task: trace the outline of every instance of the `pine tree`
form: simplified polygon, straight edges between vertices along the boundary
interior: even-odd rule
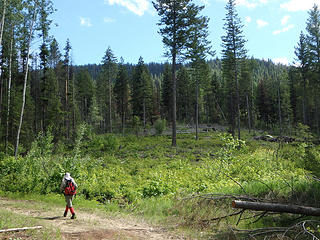
[[[310,57],[310,68],[313,74],[311,79],[314,99],[315,111],[315,123],[318,136],[320,132],[319,119],[319,97],[320,73],[320,13],[319,8],[316,3],[309,12],[309,17],[307,21],[307,28],[306,26],[307,34],[307,39]]]
[[[29,34],[27,35],[26,44],[26,55],[25,64],[26,62],[24,77],[24,81],[22,99],[22,103],[20,117],[18,129],[17,134],[15,149],[14,154],[16,158],[18,154],[18,153],[20,138],[20,134],[21,132],[23,119],[26,102],[27,83],[29,72],[29,62],[31,43],[34,32],[34,25],[36,20],[37,14],[37,2],[35,1],[33,6],[29,9],[31,17],[29,24]]]
[[[184,122],[190,121],[192,117],[190,113],[191,113],[192,105],[191,105],[194,94],[194,91],[192,91],[192,88],[190,75],[186,67],[181,67],[178,72],[177,75],[177,110],[178,108],[177,115],[177,120],[180,121],[186,121]]]
[[[108,47],[102,60],[102,71],[100,76],[99,77],[98,85],[97,85],[99,90],[98,95],[98,97],[102,99],[97,99],[98,102],[100,102],[101,111],[103,115],[104,123],[103,131],[105,132],[106,130],[106,122],[108,125],[109,132],[112,132],[112,109],[113,105],[112,100],[113,93],[112,91],[114,82],[117,75],[117,66],[116,62],[117,60],[112,51],[110,47]]]
[[[67,39],[65,48],[64,49],[65,52],[64,57],[63,66],[64,64],[65,73],[64,80],[65,78],[64,91],[64,104],[65,118],[64,123],[65,121],[66,134],[66,138],[69,139],[70,135],[70,103],[69,96],[71,95],[69,90],[70,86],[70,79],[72,78],[70,69],[71,67],[71,59],[70,54],[71,48],[72,50],[71,44],[69,39]]]
[[[168,120],[170,123],[172,120],[172,105],[173,107],[172,100],[172,79],[171,68],[169,64],[166,64],[162,78],[161,91],[161,107],[162,109],[161,114],[162,118],[164,118]]]
[[[295,47],[295,54],[297,58],[299,66],[298,68],[301,76],[302,82],[302,114],[303,124],[307,124],[307,100],[306,91],[308,86],[307,85],[307,77],[309,70],[309,50],[307,40],[304,34],[301,31],[299,41],[297,47]]]
[[[229,122],[231,126],[232,135],[235,136],[235,129],[237,124],[238,132],[238,137],[240,140],[240,96],[239,81],[240,67],[241,63],[246,57],[246,50],[244,46],[246,41],[244,38],[242,30],[243,26],[235,8],[235,0],[228,0],[226,7],[227,12],[225,20],[224,29],[226,31],[226,35],[222,37],[222,43],[223,51],[222,49],[223,59],[223,75],[227,82],[228,99],[229,101],[228,105],[229,115]]]
[[[186,49],[186,45],[188,37],[188,28],[190,24],[188,21],[187,14],[189,8],[191,4],[191,0],[156,0],[153,5],[161,19],[157,25],[162,26],[159,32],[162,36],[164,45],[168,49],[165,55],[171,58],[172,77],[172,146],[175,147],[176,145],[176,64],[177,58],[181,57]]]
[[[45,123],[47,122],[46,115],[47,108],[49,99],[48,98],[49,93],[48,89],[49,85],[47,81],[47,72],[49,68],[48,62],[49,58],[49,50],[48,46],[49,42],[49,33],[50,27],[52,20],[49,19],[49,15],[53,13],[54,10],[52,4],[51,0],[41,0],[39,4],[40,4],[40,9],[39,16],[40,16],[39,23],[39,27],[40,33],[39,35],[42,39],[42,43],[40,47],[40,64],[42,72],[41,84],[40,85],[41,93],[40,98],[41,102],[42,122],[42,131],[46,131],[47,126]]]
[[[203,74],[206,66],[205,59],[208,54],[213,55],[211,51],[211,44],[208,40],[208,26],[209,18],[203,16],[199,16],[200,12],[203,10],[204,6],[198,6],[191,4],[189,8],[187,13],[189,25],[188,31],[189,37],[188,36],[187,46],[188,50],[186,56],[191,62],[192,73],[192,77],[195,81],[196,85],[195,92],[196,90],[196,106],[195,110],[196,130],[196,138],[198,141],[199,110],[199,92],[203,81],[208,77]]]
[[[94,84],[92,79],[87,69],[84,69],[79,72],[76,77],[77,100],[79,107],[81,118],[84,122],[90,123],[90,113],[91,105],[93,100],[94,92]]]
[[[129,78],[126,67],[123,62],[123,59],[121,58],[118,75],[115,82],[114,91],[115,97],[116,99],[117,111],[121,118],[121,125],[122,133],[124,136],[125,124],[128,110],[129,98]]]
[[[153,111],[152,86],[151,77],[149,72],[141,56],[137,65],[133,70],[132,83],[132,96],[131,94],[132,100],[132,104],[133,116],[138,116],[143,122],[143,126],[145,131],[147,120],[151,120],[152,115]]]

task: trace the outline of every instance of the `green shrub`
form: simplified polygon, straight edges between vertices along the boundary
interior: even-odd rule
[[[115,135],[111,134],[106,134],[108,135],[94,135],[92,139],[88,142],[87,149],[87,153],[92,154],[92,155],[97,157],[101,156],[106,153],[112,153],[119,148],[119,141]]]
[[[166,128],[166,121],[167,120],[163,119],[158,118],[155,123],[154,125],[155,131],[156,129],[156,134],[161,135]]]

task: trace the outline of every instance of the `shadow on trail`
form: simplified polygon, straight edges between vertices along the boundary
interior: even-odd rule
[[[37,219],[49,220],[64,219],[62,216],[57,216],[53,217],[37,217]]]

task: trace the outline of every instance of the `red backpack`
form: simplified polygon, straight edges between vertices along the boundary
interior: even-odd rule
[[[73,180],[66,180],[65,195],[75,195],[76,193],[76,188],[73,182],[71,181]]]

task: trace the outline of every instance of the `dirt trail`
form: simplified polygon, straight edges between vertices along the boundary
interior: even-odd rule
[[[64,218],[62,215],[64,209],[52,206],[47,209],[47,206],[41,206],[41,203],[32,201],[22,200],[12,200],[0,198],[0,208],[31,217],[36,218],[44,226],[52,227],[55,229],[60,229],[63,239],[79,239],[83,240],[96,239],[115,239],[160,240],[165,240],[170,239],[174,240],[183,239],[188,239],[171,233],[167,230],[162,228],[154,227],[137,219],[132,218],[112,217],[105,215],[107,214],[96,212],[92,212],[76,209],[77,219],[71,221],[70,216]]]

